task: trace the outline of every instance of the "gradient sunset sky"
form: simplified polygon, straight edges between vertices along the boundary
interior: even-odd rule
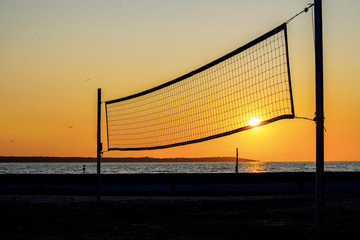
[[[161,84],[191,71],[243,45],[286,21],[307,6],[312,1],[300,0],[224,0],[220,1],[202,0],[191,1],[147,0],[116,1],[72,0],[55,1],[43,0],[1,0],[0,5],[0,151],[1,156],[65,156],[96,157],[96,106],[97,88],[102,88],[104,101],[126,96]],[[360,66],[360,0],[323,0],[325,115],[325,161],[360,161],[360,76],[359,72]],[[235,156],[235,149],[239,148],[239,157],[268,161],[315,161],[315,122],[292,119],[281,121],[226,137],[202,143],[162,150],[137,152],[105,152],[104,157],[134,157],[138,156],[167,157]],[[312,15],[311,10],[292,20],[288,25],[290,65],[295,108],[295,115],[313,119],[315,110],[314,46]],[[106,151],[106,135],[102,135]]]

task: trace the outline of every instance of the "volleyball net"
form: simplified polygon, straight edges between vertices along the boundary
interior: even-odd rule
[[[108,150],[130,151],[160,149],[201,142],[225,136],[287,118],[294,118],[294,110],[290,75],[286,23],[281,25],[256,39],[216,60],[180,77],[148,90],[129,96],[105,102],[108,144]]]

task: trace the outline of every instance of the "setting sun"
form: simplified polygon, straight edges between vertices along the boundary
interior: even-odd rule
[[[253,118],[249,121],[249,125],[254,126],[258,125],[261,121],[259,121],[261,120],[257,118]]]

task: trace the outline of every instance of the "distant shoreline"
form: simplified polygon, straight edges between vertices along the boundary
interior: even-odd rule
[[[136,158],[130,157],[128,158],[102,158],[102,162],[116,163],[119,162],[127,163],[140,162],[146,163],[151,162],[161,163],[172,162],[235,162],[237,158],[233,157],[212,157],[190,158],[156,158],[144,157]],[[14,157],[0,156],[0,163],[32,163],[30,162],[38,163],[42,163],[65,162],[72,162],[76,163],[81,162],[95,162],[98,160],[95,158],[87,157]],[[253,160],[249,159],[239,158],[239,162],[258,162],[257,160]]]

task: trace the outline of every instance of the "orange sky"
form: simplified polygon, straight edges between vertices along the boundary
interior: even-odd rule
[[[0,99],[1,105],[0,126],[0,155],[11,156],[96,156],[96,96],[98,87],[102,88],[104,101],[117,98],[145,90],[180,76],[201,66],[250,41],[282,23],[303,9],[310,2],[305,0],[291,1],[282,0],[236,1],[167,1],[163,0],[147,1],[26,1],[0,1],[0,48],[2,56],[0,60]],[[360,120],[359,75],[360,33],[358,29],[360,2],[356,0],[339,1],[329,0],[323,2],[325,102],[325,161],[341,160],[345,161],[360,160],[360,129],[357,125]],[[143,152],[106,152],[104,156],[197,157],[207,156],[235,156],[235,149],[239,148],[239,157],[268,161],[315,161],[315,123],[304,120],[283,120],[265,126],[230,136],[202,143],[169,149]],[[314,53],[311,11],[293,20],[288,26],[291,70],[296,116],[314,118],[315,106]]]

